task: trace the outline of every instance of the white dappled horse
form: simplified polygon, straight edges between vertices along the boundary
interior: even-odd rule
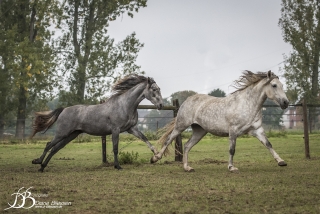
[[[188,154],[191,148],[201,140],[208,132],[214,135],[229,137],[230,144],[229,149],[230,158],[229,159],[228,169],[233,172],[238,170],[233,164],[233,159],[235,152],[236,140],[240,135],[249,134],[258,138],[265,147],[269,150],[273,157],[277,162],[279,166],[287,166],[286,162],[276,153],[266,136],[262,124],[262,106],[267,98],[271,99],[283,109],[288,107],[289,102],[283,89],[283,85],[279,80],[278,76],[274,75],[271,71],[254,73],[249,71],[244,71],[238,80],[235,81],[236,91],[226,97],[222,98],[201,94],[194,95],[190,97],[182,104],[174,121],[167,127],[167,131],[161,139],[163,146],[159,153],[154,155],[151,159],[152,164],[161,159],[168,145],[182,132],[190,126],[193,132],[191,138],[184,144],[183,165],[185,171],[195,171],[188,164]]]

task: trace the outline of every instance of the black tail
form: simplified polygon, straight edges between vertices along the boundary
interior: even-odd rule
[[[63,107],[53,110],[55,111],[40,112],[36,112],[35,114],[36,116],[32,126],[33,128],[33,132],[30,138],[32,138],[37,132],[44,131],[43,133],[45,133],[55,122],[58,118],[61,113],[64,109]]]

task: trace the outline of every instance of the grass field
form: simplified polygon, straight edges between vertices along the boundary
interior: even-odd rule
[[[120,171],[101,165],[101,143],[98,138],[79,139],[69,144],[54,156],[43,173],[38,172],[39,165],[32,165],[31,160],[41,155],[46,142],[1,142],[0,147],[0,213],[173,213],[304,213],[320,213],[320,134],[310,135],[310,147],[311,159],[304,159],[303,134],[290,135],[269,139],[277,153],[288,163],[288,167],[279,167],[268,152],[256,138],[238,138],[234,162],[240,173],[230,173],[227,168],[228,152],[228,138],[214,138],[207,136],[194,147],[189,154],[190,165],[196,170],[192,173],[185,173],[181,163],[173,162],[173,154],[152,165],[148,163],[152,154],[143,142],[129,140],[121,142],[122,152],[134,152],[139,154],[138,160],[133,164],[121,165],[124,169]],[[9,207],[8,203],[13,204],[17,191],[22,187],[28,188],[39,205],[49,203],[63,204],[61,208],[39,208],[33,207],[29,209],[15,208],[4,210]],[[111,155],[111,144],[109,139],[106,152]],[[26,200],[25,208],[33,204],[30,198]]]

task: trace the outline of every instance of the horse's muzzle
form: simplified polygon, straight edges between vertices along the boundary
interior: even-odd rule
[[[289,101],[287,100],[282,100],[280,103],[281,109],[286,109],[289,105]]]

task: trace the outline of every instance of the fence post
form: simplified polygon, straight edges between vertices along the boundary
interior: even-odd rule
[[[183,158],[182,142],[182,138],[180,133],[176,138],[175,141],[175,161],[177,161],[181,162]],[[175,99],[174,101],[173,99],[173,106],[177,107],[176,108],[174,111],[174,117],[176,117],[180,106],[178,100],[179,99]]]
[[[310,159],[309,142],[308,124],[307,109],[307,105],[306,100],[304,97],[302,105],[303,109],[303,118],[304,134],[305,151],[305,156],[306,158]]]

